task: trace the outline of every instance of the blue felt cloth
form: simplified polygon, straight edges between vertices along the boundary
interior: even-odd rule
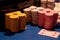
[[[60,35],[58,38],[54,38],[46,36],[38,35],[38,32],[42,29],[37,27],[39,26],[32,26],[29,24],[28,23],[27,28],[25,31],[13,34],[6,33],[6,31],[4,32],[0,32],[0,40],[60,40]],[[59,28],[55,28],[55,31],[59,31],[60,33],[60,26]]]

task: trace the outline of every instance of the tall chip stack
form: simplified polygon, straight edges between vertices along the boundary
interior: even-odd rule
[[[27,16],[27,22],[30,23],[31,21],[31,9],[30,8],[26,8],[23,10],[24,12]]]
[[[47,3],[47,8],[49,8],[53,10],[55,6],[55,0],[48,0]]]
[[[38,14],[38,10],[37,9],[33,9],[32,11],[31,9],[32,20],[32,24],[38,25],[37,24]]]
[[[41,1],[41,5],[39,6],[46,8],[47,6],[47,0],[39,0]]]
[[[53,9],[59,12],[60,10],[60,1],[59,3],[55,3],[55,8]]]
[[[49,29],[49,30],[53,29],[53,27],[54,15],[52,12],[46,12],[45,15],[45,22],[44,27],[45,29]]]
[[[27,29],[26,24],[27,19],[26,21],[27,18],[27,15],[24,13],[23,13],[19,15],[19,30],[23,30]]]
[[[5,27],[7,30],[10,29],[10,20],[9,16],[13,14],[14,13],[6,13],[5,16]]]
[[[45,11],[38,11],[38,26],[43,27],[44,25],[45,17],[44,19],[45,15]]]
[[[10,31],[13,32],[18,32],[19,30],[18,26],[19,20],[19,16],[17,15],[11,15],[10,18]]]
[[[60,2],[56,3],[55,2],[55,6],[54,10],[58,11],[58,16],[57,23],[60,23]]]
[[[58,12],[56,10],[52,10],[52,13],[54,13],[54,22],[53,26],[56,26],[58,17]]]

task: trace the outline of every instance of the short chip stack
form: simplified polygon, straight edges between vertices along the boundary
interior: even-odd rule
[[[13,12],[5,14],[5,20],[6,18],[5,23],[6,27],[5,25],[6,29],[7,29],[11,31],[12,32],[17,32],[21,30],[25,30],[26,28],[26,21],[27,17],[25,13],[21,13],[20,11],[17,11]]]

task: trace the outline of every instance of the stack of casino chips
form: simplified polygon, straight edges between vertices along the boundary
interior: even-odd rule
[[[31,21],[30,21],[32,24],[37,24],[39,27],[42,27],[46,29],[53,29],[55,25],[56,26],[56,23],[57,23],[57,18],[58,18],[58,12],[49,8],[43,8],[43,7],[35,7],[33,8],[33,6],[31,8],[30,7],[28,8],[29,10],[24,10],[25,13],[27,13],[30,16],[30,19]],[[27,11],[28,11],[28,12]],[[29,20],[28,21],[29,21]]]
[[[52,29],[56,26],[58,16],[58,12],[54,10],[48,9],[44,9],[43,11],[39,11],[38,14],[39,14],[38,17],[38,26],[43,27],[43,28],[51,30]]]
[[[60,23],[60,2],[56,3],[55,2],[55,6],[54,10],[58,11],[58,16],[57,23]]]
[[[57,23],[60,23],[60,12],[58,12],[58,16]]]
[[[5,15],[5,23],[6,29],[9,29],[10,27],[10,20],[9,22],[10,18],[8,17],[14,13],[8,13],[6,14]]]
[[[18,32],[19,28],[18,30],[18,24],[19,16],[17,15],[12,15],[8,18],[10,18],[10,31],[13,32]]]
[[[54,9],[55,5],[55,0],[48,0],[47,3],[47,8]]]
[[[54,19],[53,21],[54,17],[54,14],[50,12],[46,12],[48,13],[45,13],[45,21],[44,28],[47,29],[52,29],[53,27],[53,23]]]
[[[41,5],[39,6],[46,8],[54,9],[55,5],[55,0],[39,0],[41,1]]]
[[[39,11],[38,14],[38,26],[43,27],[44,25],[44,23],[45,19],[44,21],[45,13],[44,11]]]
[[[32,17],[31,15],[32,19],[32,24],[36,24],[35,25],[37,24],[38,14],[38,10],[34,9],[32,11],[31,9],[31,13]]]
[[[26,8],[23,10],[24,12],[27,16],[27,22],[30,23],[31,21],[31,9],[30,8]]]
[[[12,32],[17,32],[21,30],[25,30],[26,28],[26,23],[27,15],[24,13],[19,12],[21,11],[14,11],[16,12],[6,13],[5,16],[5,25],[6,29],[10,30]]]
[[[31,10],[31,13],[32,17],[31,15],[32,19],[32,24],[38,25],[38,19],[40,21],[38,18],[38,14],[39,16],[38,11],[43,11],[45,9],[42,7],[38,7],[35,9]]]
[[[31,6],[28,8],[23,9],[24,13],[27,15],[27,23],[31,23],[32,19],[32,15],[31,10],[33,10],[37,8],[36,6]]]
[[[39,0],[41,1],[41,5],[39,6],[46,8],[47,6],[47,0]]]
[[[23,9],[24,13],[26,13],[27,17],[27,22],[30,23],[37,25],[38,23],[37,18],[38,20],[38,11],[45,9],[42,7],[31,6],[28,8]]]
[[[27,29],[26,24],[27,19],[27,15],[24,13],[23,13],[19,15],[19,28],[20,30],[24,30]]]

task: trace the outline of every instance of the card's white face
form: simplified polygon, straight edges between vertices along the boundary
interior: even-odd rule
[[[43,29],[37,33],[40,35],[49,36],[50,37],[57,38],[60,34],[60,32],[52,31],[47,30]]]

